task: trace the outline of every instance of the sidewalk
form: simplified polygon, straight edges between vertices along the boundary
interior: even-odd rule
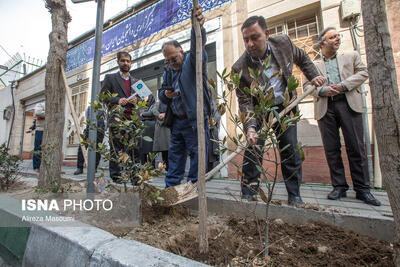
[[[327,195],[332,189],[330,185],[312,184],[302,184],[301,189],[301,194],[303,201],[311,206],[316,206],[323,210],[331,211],[348,214],[352,214],[370,218],[384,219],[393,218],[392,212],[386,191],[380,190],[372,190],[373,195],[383,204],[379,207],[368,205],[359,200],[355,199],[355,192],[350,189],[347,193],[347,197],[336,201],[327,199]],[[240,184],[238,180],[224,179],[213,179],[206,184],[207,197],[210,197],[223,200],[236,200],[240,199]],[[87,174],[85,168],[83,174],[79,175],[72,175],[77,168],[73,166],[62,166],[62,170],[66,173],[62,174],[62,178],[78,181],[86,180]],[[273,200],[278,201],[282,201],[282,205],[287,203],[287,194],[284,183],[277,183],[273,196]],[[22,174],[27,177],[38,177],[38,174],[32,170],[32,160],[24,160],[22,164]],[[153,179],[152,184],[163,189],[165,185],[163,177],[158,177]],[[108,169],[104,171],[105,179],[110,179]],[[107,167],[103,165],[99,167]],[[101,173],[99,169],[97,173]]]

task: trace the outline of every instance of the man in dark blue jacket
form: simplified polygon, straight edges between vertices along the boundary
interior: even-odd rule
[[[171,135],[169,152],[168,156],[169,168],[166,177],[166,187],[178,185],[182,179],[184,174],[187,154],[190,158],[190,168],[187,180],[197,182],[198,162],[197,118],[196,95],[196,71],[195,67],[196,57],[196,43],[194,29],[191,30],[191,43],[189,53],[185,54],[180,44],[174,40],[163,43],[162,50],[167,66],[166,70],[163,75],[163,81],[162,88],[159,89],[159,98],[161,102],[170,105],[173,115],[173,121],[171,129]],[[201,27],[203,47],[203,56],[202,60],[203,72],[203,83],[205,130],[206,142],[206,150],[209,137],[208,130],[208,120],[206,119],[210,110],[210,98],[207,88],[207,54],[204,48],[206,41],[206,34],[203,26],[205,19],[202,14],[201,7],[195,11],[196,18],[199,22]]]

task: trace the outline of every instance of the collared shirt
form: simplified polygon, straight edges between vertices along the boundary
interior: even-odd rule
[[[341,83],[340,72],[337,59],[337,52],[329,59],[324,56],[323,55],[323,59],[325,66],[328,79],[328,84],[341,84],[344,89],[340,94],[343,94],[348,89],[343,85],[345,84]],[[326,86],[323,86],[320,91],[319,94],[321,96],[325,96]]]
[[[172,98],[171,104],[171,108],[174,115],[178,116],[182,116],[186,115],[185,109],[184,108],[182,99],[180,94]],[[171,71],[172,79],[172,86],[174,89],[174,91],[178,92],[182,91],[180,89],[179,81],[181,70],[176,71],[174,70]]]
[[[286,88],[286,84],[281,74],[273,75],[280,72],[280,68],[273,54],[269,44],[267,44],[267,51],[265,56],[263,60],[256,60],[250,57],[253,62],[258,66],[260,71],[261,71],[262,75],[264,81],[267,86],[266,88],[273,87],[275,100],[274,105],[278,105],[283,103],[283,98],[279,97],[284,95]],[[266,67],[265,70],[262,65],[262,61],[266,60],[270,55],[271,58]]]
[[[127,80],[129,80],[131,76],[129,72],[127,73],[129,74],[126,78],[120,70],[119,73],[122,79]]]

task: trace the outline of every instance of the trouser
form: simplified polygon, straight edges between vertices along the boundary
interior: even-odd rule
[[[110,139],[109,143],[110,147],[110,151],[112,152],[112,158],[109,162],[109,166],[110,178],[114,181],[118,181],[120,177],[121,173],[121,171],[118,160],[118,156],[120,152],[124,152],[128,154],[132,160],[134,164],[140,162],[139,152],[138,149],[128,150],[128,147],[121,143],[119,139],[112,136],[114,136],[118,133],[118,129],[114,127],[111,126],[109,130],[110,132],[109,137],[110,135]]]
[[[168,163],[168,150],[166,151],[161,151],[162,159],[164,164],[165,163],[166,165],[166,171],[168,171],[169,164]]]
[[[166,187],[174,186],[179,184],[183,178],[185,170],[186,160],[188,154],[190,158],[190,167],[187,179],[188,181],[197,182],[198,170],[198,137],[196,128],[191,127],[191,123],[187,118],[181,119],[174,116],[170,140],[170,146],[168,154],[168,171],[165,179]],[[209,137],[208,130],[208,120],[205,119],[205,137],[206,163],[207,161],[207,154]]]
[[[150,153],[140,153],[139,157],[140,159],[140,163],[143,164],[144,164],[150,161]],[[152,160],[151,163],[155,169],[155,160]]]
[[[367,160],[364,147],[363,136],[363,131],[362,114],[354,111],[350,108],[344,95],[333,101],[329,97],[327,112],[323,118],[318,121],[320,131],[330,172],[331,179],[333,187],[349,188],[345,178],[345,170],[341,154],[341,146],[339,130],[341,127],[345,143],[347,155],[349,161],[351,176],[353,182],[354,190],[358,192],[369,192],[369,184]]]
[[[84,159],[82,149],[80,144],[78,148],[77,163],[77,168],[79,169],[83,169],[84,161]],[[99,131],[97,131],[96,146],[97,149],[98,145],[98,144],[103,142],[104,134],[103,132]],[[87,140],[89,136],[89,128],[87,125],[84,131],[84,140]],[[101,158],[101,154],[98,152],[96,152],[96,170],[98,166]],[[86,148],[89,146],[85,145]]]
[[[34,144],[33,163],[33,170],[40,169],[41,161],[41,152],[42,148],[41,147],[43,135],[43,131],[37,130],[35,132]]]
[[[293,124],[295,125],[288,127],[282,134],[280,125],[275,126],[275,130],[277,134],[277,139],[279,142],[279,149],[281,150],[289,144],[287,148],[280,152],[281,168],[282,173],[286,188],[289,196],[300,196],[300,186],[302,179],[302,163],[299,152],[296,148],[297,142],[297,123]],[[261,173],[257,167],[257,165],[262,165],[264,153],[254,146],[253,146],[245,150],[242,169],[243,174],[241,187],[242,189],[242,194],[247,195],[253,195],[257,194],[259,185],[259,179]],[[264,146],[265,140],[259,138],[257,143],[260,147]],[[279,105],[278,113],[283,110],[283,106]]]

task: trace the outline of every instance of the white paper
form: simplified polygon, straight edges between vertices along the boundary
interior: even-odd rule
[[[145,98],[151,95],[152,93],[150,90],[142,80],[139,80],[131,86],[132,91],[132,95],[128,98],[129,101],[129,98],[132,98],[137,95],[138,96],[143,100],[147,99]]]

